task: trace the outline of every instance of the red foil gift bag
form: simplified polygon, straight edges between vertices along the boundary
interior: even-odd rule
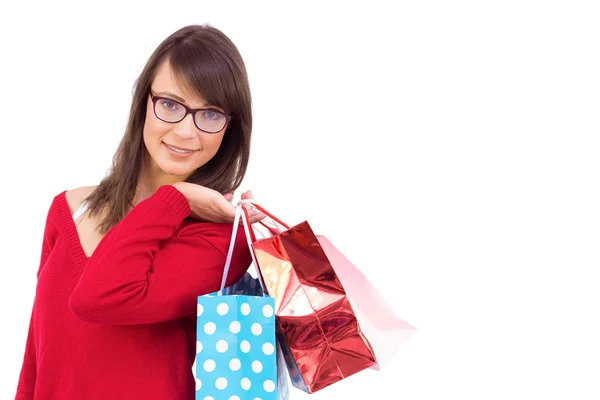
[[[318,239],[307,222],[290,227],[253,202],[254,207],[259,209],[285,228],[280,231],[269,228],[273,236],[257,240],[253,229],[249,227],[247,210],[244,225],[259,274],[269,295],[274,297],[278,339],[285,358],[293,385],[306,392],[313,393],[349,376],[376,365],[373,349],[361,329],[346,293]]]

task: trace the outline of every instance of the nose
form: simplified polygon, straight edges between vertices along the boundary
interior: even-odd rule
[[[183,139],[189,139],[195,137],[197,134],[197,129],[194,122],[192,114],[189,114],[184,117],[184,119],[174,125],[173,131],[175,134]]]

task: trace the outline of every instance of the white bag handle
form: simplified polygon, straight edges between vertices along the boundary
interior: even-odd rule
[[[262,212],[264,214],[271,220],[273,226],[268,226],[262,221],[259,223],[266,228],[273,233],[273,231],[280,233],[291,228],[289,225],[280,219],[276,217],[268,211],[263,206],[252,199],[246,199],[239,202],[245,204],[251,205],[255,209]]]
[[[234,219],[233,228],[229,247],[223,274],[220,289],[221,292],[224,289],[228,275],[229,270],[231,262],[232,255],[239,225],[239,221],[241,214],[241,207],[238,205],[236,208]]]
[[[258,269],[258,264],[252,247],[252,243],[250,231],[252,228],[247,215],[243,207],[244,204],[253,204],[246,200],[242,200],[237,203],[234,219],[233,228],[231,239],[223,273],[219,294],[220,295],[225,286],[229,271],[235,242],[239,225],[240,218],[243,218],[243,225],[246,238],[250,252],[263,293],[266,293],[265,285]]]

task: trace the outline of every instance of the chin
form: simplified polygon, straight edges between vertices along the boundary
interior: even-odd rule
[[[173,162],[172,160],[164,159],[161,157],[154,160],[154,166],[158,168],[161,172],[168,175],[179,176],[183,176],[191,173],[196,169],[192,163],[181,163]]]
[[[173,176],[182,177],[186,177],[193,173],[196,169],[182,168],[164,167],[160,167],[161,171],[165,174]]]

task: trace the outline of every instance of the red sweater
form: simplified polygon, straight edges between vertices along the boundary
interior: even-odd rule
[[[64,192],[55,197],[49,210],[44,235],[36,292],[23,362],[16,395],[16,400],[121,400],[171,400],[194,399],[196,385],[191,371],[195,356],[195,337],[197,296],[219,290],[233,224],[205,223],[189,218],[190,208],[186,199],[173,185],[159,187],[155,194],[132,209],[129,214],[106,234],[89,259],[84,253]],[[227,284],[240,279],[250,264],[251,260],[244,233],[240,227]]]

